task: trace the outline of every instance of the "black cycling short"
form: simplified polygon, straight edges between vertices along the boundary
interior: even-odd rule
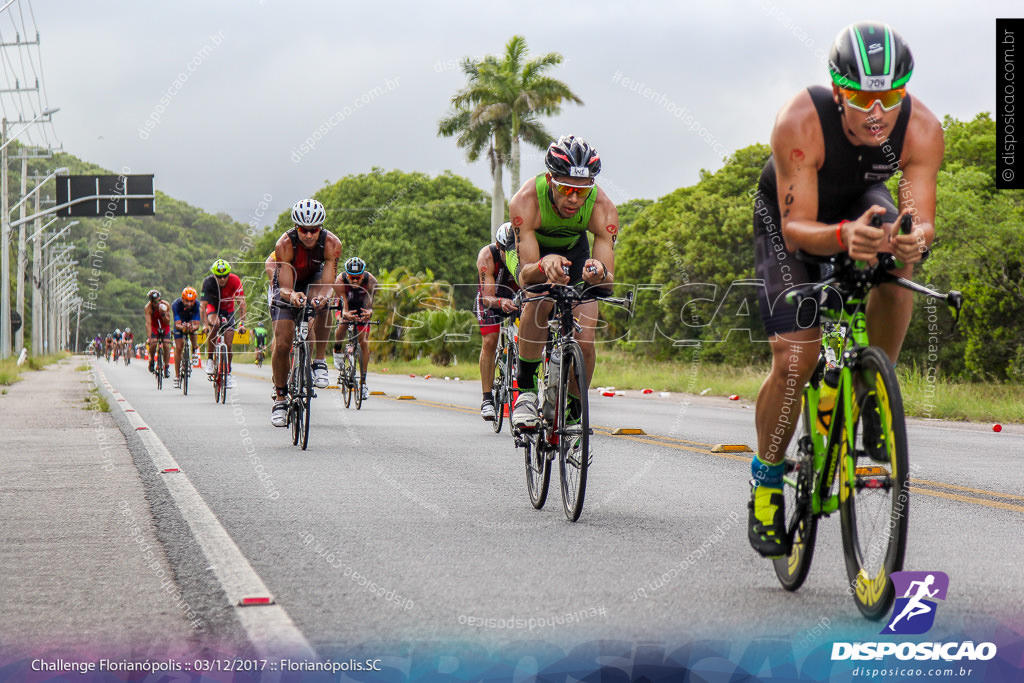
[[[272,321],[283,320],[289,320],[294,322],[297,314],[296,309],[287,305],[283,306],[277,305],[280,303],[288,303],[281,300],[279,294],[276,279],[269,293],[269,299],[271,303],[270,312]],[[316,273],[307,281],[301,281],[294,283],[293,290],[308,294],[308,289],[311,285],[320,283],[322,276],[322,270]]]
[[[583,233],[577,241],[569,247],[557,249],[540,247],[540,258],[552,254],[557,254],[569,259],[572,263],[569,270],[570,285],[575,285],[583,282],[583,270],[585,263],[590,257],[590,248],[587,233]],[[516,266],[516,280],[518,281],[522,264],[521,260]]]
[[[787,291],[804,284],[821,281],[825,277],[819,265],[806,263],[797,259],[793,252],[787,251],[782,235],[779,206],[775,197],[768,197],[759,190],[756,196],[753,220],[755,249],[755,276],[764,282],[759,298],[759,307],[766,331],[769,336],[817,327],[820,323],[817,301],[804,300],[799,307],[785,303],[784,296]],[[889,223],[896,221],[898,211],[887,188],[882,182],[872,186],[844,212],[843,219],[855,220],[874,204],[887,208],[882,221]]]

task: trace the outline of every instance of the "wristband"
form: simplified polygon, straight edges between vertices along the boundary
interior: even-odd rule
[[[845,251],[847,248],[843,243],[841,234],[842,226],[850,221],[844,219],[839,222],[837,226],[836,233],[837,240],[840,248]]]

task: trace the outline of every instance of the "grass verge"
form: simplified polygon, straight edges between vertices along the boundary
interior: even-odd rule
[[[108,402],[95,384],[90,387],[89,394],[82,400],[87,404],[84,409],[89,411],[110,412],[110,407]]]
[[[0,360],[0,385],[10,385],[19,380],[19,376],[21,372],[32,370],[39,370],[51,364],[71,356],[70,352],[61,352],[42,356],[31,356],[27,357],[26,361],[22,366],[18,366],[16,357]]]
[[[679,393],[699,394],[707,390],[705,395],[720,396],[738,395],[743,400],[754,401],[769,368],[754,366],[736,367],[699,362],[661,361],[612,350],[600,349],[592,386],[613,386],[619,389],[649,389]],[[1024,423],[1024,385],[952,381],[939,376],[929,376],[921,368],[900,366],[897,370],[903,396],[906,416],[975,422]],[[371,360],[370,371],[395,375],[414,374],[421,377],[430,374],[434,377],[458,377],[464,381],[480,381],[479,364],[463,362],[452,366],[437,366],[425,358],[411,361],[388,360],[382,361]]]

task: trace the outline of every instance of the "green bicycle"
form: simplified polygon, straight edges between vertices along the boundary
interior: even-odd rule
[[[799,254],[803,260],[832,265],[832,275],[821,283],[803,286],[787,294],[786,301],[797,305],[810,298],[821,306],[823,337],[818,366],[803,391],[799,421],[785,462],[784,493],[791,553],[774,561],[774,569],[783,587],[793,592],[803,585],[812,562],[818,519],[839,510],[846,568],[852,596],[860,612],[869,619],[879,619],[888,612],[896,595],[889,574],[902,569],[906,550],[909,506],[908,471],[909,458],[901,392],[892,363],[883,350],[868,343],[865,307],[869,290],[887,282],[946,302],[959,318],[964,298],[957,290],[944,294],[887,272],[897,264],[890,254],[881,254],[875,266],[860,267],[844,253],[825,258]]]

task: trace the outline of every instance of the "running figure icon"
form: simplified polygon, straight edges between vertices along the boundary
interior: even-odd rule
[[[934,597],[939,591],[938,587],[931,591],[927,590],[934,582],[935,578],[933,574],[929,574],[925,580],[911,582],[907,592],[903,597],[909,598],[909,600],[904,608],[897,617],[892,620],[888,626],[888,630],[894,630],[895,626],[905,615],[908,621],[915,616],[928,613],[934,610],[932,604],[921,602],[924,597]],[[918,587],[915,595],[910,596],[916,585]]]
[[[923,634],[931,628],[934,622],[938,601],[945,600],[949,585],[948,575],[940,571],[902,571],[891,574],[897,597],[892,612],[891,620],[881,632],[883,634]]]

